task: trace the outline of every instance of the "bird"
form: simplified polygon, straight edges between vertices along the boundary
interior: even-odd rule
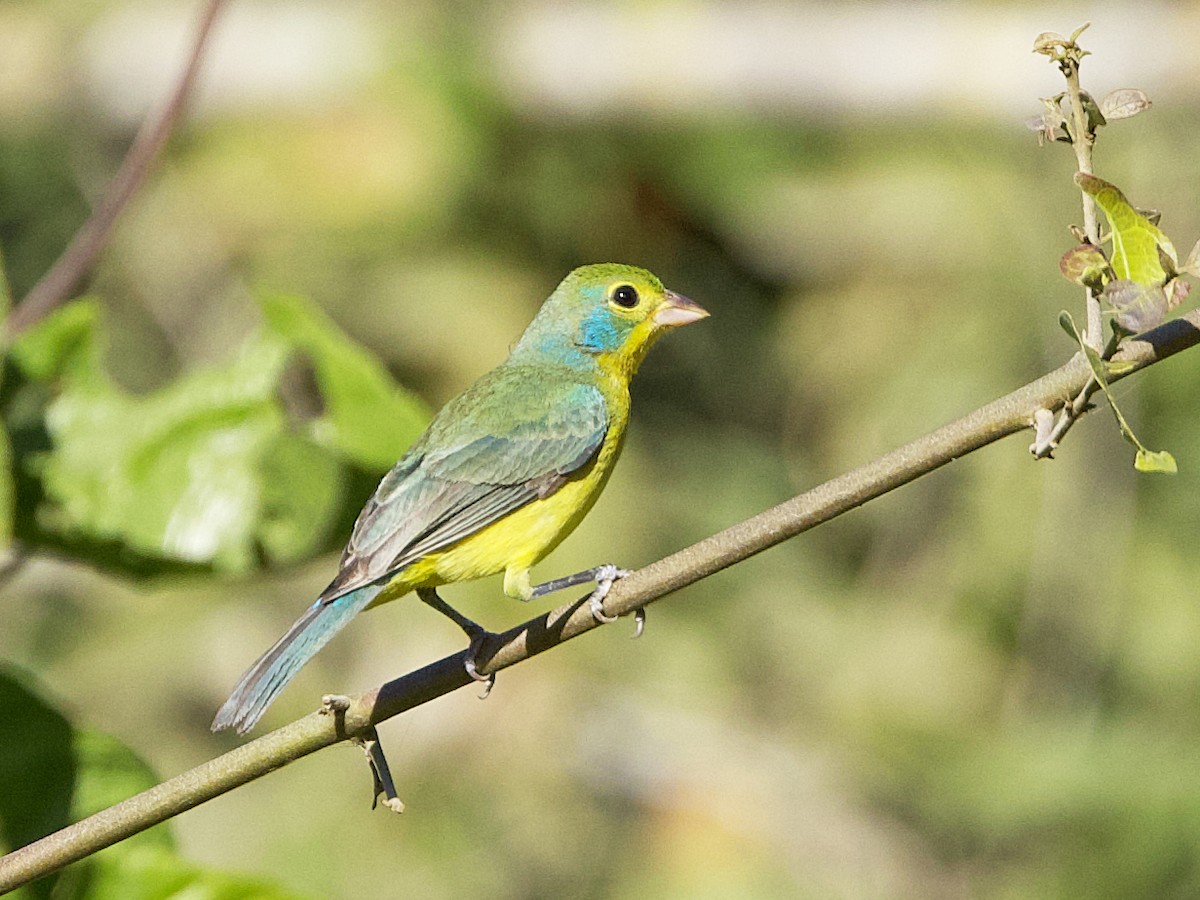
[[[381,481],[358,516],[335,577],[290,628],[243,675],[213,720],[212,729],[250,730],[300,668],[360,612],[411,593],[456,623],[472,641],[465,665],[476,680],[491,680],[477,672],[473,656],[489,632],[452,608],[437,592],[438,587],[503,573],[503,594],[524,601],[573,585],[596,582],[590,606],[598,621],[607,621],[601,602],[613,580],[627,573],[607,564],[542,584],[532,585],[530,571],[578,525],[604,488],[623,447],[630,414],[629,383],[650,348],[665,331],[705,318],[709,313],[695,301],[665,288],[650,271],[630,265],[606,263],[581,266],[570,272],[547,299],[506,358],[442,408]]]

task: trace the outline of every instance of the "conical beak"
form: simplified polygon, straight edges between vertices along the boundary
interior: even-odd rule
[[[689,298],[668,290],[666,294],[666,303],[655,312],[653,317],[655,324],[664,327],[678,327],[706,317],[710,314],[697,303]]]

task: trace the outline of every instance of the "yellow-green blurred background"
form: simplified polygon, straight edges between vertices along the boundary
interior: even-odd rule
[[[1056,268],[1081,212],[1066,145],[1039,147],[1022,122],[1063,86],[1056,68],[1029,50],[1038,31],[1068,32],[1087,19],[1085,89],[1144,88],[1156,107],[1101,131],[1096,171],[1162,219],[1182,253],[1200,236],[1200,7],[1193,3],[1038,4],[637,2],[593,3],[280,2],[230,3],[191,115],[125,218],[89,289],[105,308],[112,375],[129,390],[148,391],[197,366],[221,364],[259,326],[252,293],[264,289],[309,296],[435,408],[502,358],[541,300],[573,265],[610,259],[644,265],[713,314],[658,346],[634,385],[634,421],[623,461],[593,515],[535,574],[548,578],[608,560],[636,568],[888,450],[1034,378],[1072,353],[1055,317],[1081,300]],[[310,897],[673,898],[1188,897],[1200,894],[1200,560],[1193,547],[1200,514],[1200,354],[1188,353],[1120,385],[1116,395],[1144,442],[1177,456],[1178,477],[1140,476],[1107,411],[1075,428],[1053,462],[1034,463],[1015,437],[655,606],[638,643],[626,621],[503,674],[486,704],[466,689],[381,728],[406,814],[370,811],[370,779],[359,750],[335,747],[175,819],[172,828],[187,860]],[[333,553],[253,577],[121,578],[63,558],[36,555],[2,591],[0,656],[28,670],[73,722],[107,732],[132,747],[164,778],[236,745],[207,726],[241,670],[284,629],[336,570]],[[170,91],[199,11],[198,2],[9,1],[0,6],[0,245],[18,298],[49,265],[111,178],[142,117]],[[461,634],[420,604],[405,602],[364,615],[302,672],[265,719],[269,728],[311,710],[324,691],[359,691],[461,648]],[[490,581],[445,592],[467,614],[499,630],[531,615]]]

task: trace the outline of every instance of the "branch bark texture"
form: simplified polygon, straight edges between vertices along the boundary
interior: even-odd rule
[[[1092,373],[1086,361],[1078,354],[1062,367],[911,443],[637,571],[616,583],[604,602],[610,616],[629,613],[846,512],[1003,437],[1030,428],[1039,409],[1057,410],[1080,393]],[[0,859],[0,894],[78,860],[318,750],[341,741],[368,739],[375,724],[471,683],[464,667],[465,652],[443,658],[353,699],[347,710],[315,712]],[[584,599],[560,607],[495,637],[480,653],[483,671],[495,673],[598,627]],[[1200,311],[1195,311],[1122,344],[1113,362],[1129,364],[1113,382],[1200,342]]]

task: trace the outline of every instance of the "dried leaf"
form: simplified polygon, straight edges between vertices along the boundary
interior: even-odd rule
[[[1173,253],[1168,253],[1162,245],[1158,245],[1158,253],[1159,263],[1165,274],[1165,281],[1169,281],[1177,277],[1178,273],[1176,266],[1176,261]]]
[[[1166,318],[1170,308],[1166,292],[1161,284],[1143,285],[1127,279],[1119,279],[1106,285],[1101,298],[1111,306],[1116,327],[1129,334],[1137,334],[1161,324]]]
[[[1043,114],[1029,117],[1023,122],[1026,128],[1037,135],[1039,146],[1056,139],[1056,130],[1060,123],[1048,114]]]
[[[1194,275],[1200,275],[1200,239],[1192,247],[1184,261],[1178,268],[1179,272]]]
[[[1153,103],[1144,92],[1138,89],[1127,88],[1115,90],[1107,95],[1100,104],[1100,109],[1109,120],[1115,120],[1129,118],[1151,107]]]
[[[1113,277],[1109,263],[1101,249],[1092,244],[1084,242],[1070,249],[1060,258],[1060,270],[1065,278],[1073,283],[1099,290]]]
[[[1073,44],[1077,42],[1077,40],[1090,26],[1090,22],[1086,22],[1073,31],[1069,39],[1069,43]]]
[[[1185,298],[1190,294],[1191,286],[1190,282],[1177,278],[1169,282],[1167,289],[1167,304],[1169,311],[1180,305]]]
[[[1036,37],[1034,43],[1033,52],[1049,56],[1055,56],[1059,47],[1060,49],[1066,42],[1062,35],[1054,32],[1043,32]]]

